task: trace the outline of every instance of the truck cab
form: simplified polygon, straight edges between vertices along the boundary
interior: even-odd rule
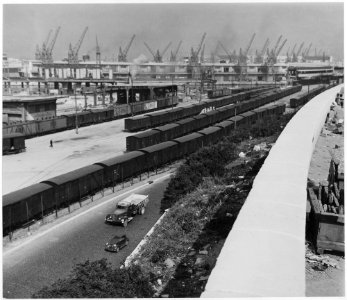
[[[132,220],[136,214],[140,214],[140,215],[144,214],[146,206],[149,200],[148,195],[133,194],[128,197],[120,201],[117,205],[115,211],[111,214],[106,215],[105,222],[108,223],[116,223],[121,224],[125,227],[127,226],[128,222]]]

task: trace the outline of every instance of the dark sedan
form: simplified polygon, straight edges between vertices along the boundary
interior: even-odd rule
[[[106,243],[105,248],[106,251],[115,252],[117,252],[121,249],[128,245],[129,239],[124,235],[122,236],[115,236],[110,240]]]

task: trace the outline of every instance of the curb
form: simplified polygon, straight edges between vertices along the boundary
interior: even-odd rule
[[[152,234],[154,230],[162,221],[164,217],[169,210],[168,208],[161,216],[153,226],[148,232],[137,246],[133,251],[126,259],[124,263],[124,267],[127,268],[129,267],[135,257],[140,251],[143,245],[144,246],[146,244],[148,239]]]

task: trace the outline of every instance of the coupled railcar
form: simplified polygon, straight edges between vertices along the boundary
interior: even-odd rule
[[[79,127],[110,121],[120,118],[138,114],[140,113],[153,111],[159,108],[163,108],[178,104],[178,100],[175,96],[173,104],[170,96],[170,105],[169,105],[167,99],[162,99],[154,101],[152,100],[128,104],[119,105],[105,109],[91,109],[74,114],[61,116],[46,120],[22,122],[15,124],[3,126],[3,135],[17,133],[22,133],[27,138],[52,133],[69,129],[76,127],[76,116],[77,118],[77,123]]]
[[[167,141],[178,137],[193,131],[198,130],[236,115],[247,112],[270,102],[275,101],[291,93],[299,91],[300,85],[286,90],[281,90],[277,92],[268,92],[253,99],[247,101],[243,101],[235,104],[231,104],[197,115],[192,118],[184,119],[159,127],[150,130],[143,133],[139,133],[126,138],[127,151],[131,151],[152,145],[156,143]],[[164,133],[160,135],[157,132],[158,130]],[[258,116],[253,116],[252,122]],[[172,124],[180,125],[178,127]]]
[[[74,201],[80,201],[82,197],[95,193],[110,185],[116,181],[119,182],[142,173],[171,161],[188,155],[201,147],[215,142],[221,138],[223,132],[230,132],[247,123],[247,117],[237,116],[233,116],[221,124],[220,123],[207,130],[203,130],[203,133],[195,132],[175,139],[171,141],[121,155],[66,174],[49,179],[42,182],[3,196],[3,234],[7,234],[12,231],[25,225],[33,219],[40,219],[46,214],[55,210],[60,207],[65,207],[70,205]],[[279,111],[283,111],[285,105],[273,106],[267,108],[270,112]],[[263,115],[267,113],[262,112]]]
[[[12,134],[4,135],[2,139],[3,141],[3,154],[19,153],[26,150],[25,141],[25,137],[23,134],[19,133],[14,133]]]
[[[198,104],[195,104],[184,107],[180,112],[173,110],[168,110],[164,112],[157,113],[147,114],[141,119],[133,118],[129,118],[125,119],[124,130],[132,132],[155,127],[168,123],[179,120],[183,118],[188,117],[207,112],[209,110],[215,110],[216,108],[231,104],[250,99],[250,97],[255,96],[261,92],[264,92],[264,89],[253,89],[250,91],[224,97],[216,99],[210,99],[202,101]]]

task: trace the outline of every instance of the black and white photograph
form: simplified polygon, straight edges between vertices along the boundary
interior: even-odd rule
[[[341,299],[345,296],[344,160],[344,1],[150,1],[18,1],[2,0],[2,28],[2,299],[59,298],[251,298],[313,297]]]

